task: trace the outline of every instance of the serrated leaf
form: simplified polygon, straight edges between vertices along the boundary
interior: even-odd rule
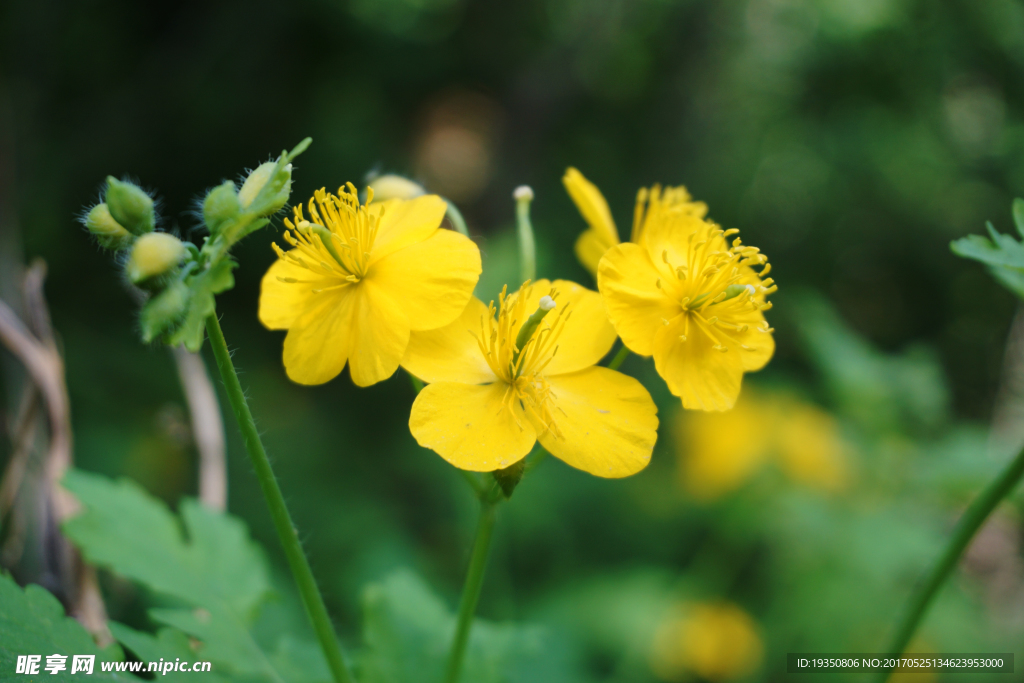
[[[114,637],[136,655],[138,659],[145,663],[154,662],[179,660],[185,662],[207,661],[201,653],[192,649],[188,637],[182,632],[169,628],[160,629],[155,636],[151,634],[138,631],[119,623],[110,622],[109,627]],[[169,683],[193,682],[194,671],[170,671],[165,674],[160,672],[160,680]],[[223,683],[227,680],[212,669],[208,672],[203,672],[202,680],[208,683]]]
[[[113,481],[100,476],[74,470],[67,474],[63,484],[80,500],[86,511],[64,523],[65,532],[91,562],[108,568],[159,593],[182,601],[189,607],[150,609],[151,618],[203,641],[201,659],[212,661],[218,670],[260,680],[277,682],[285,680],[249,631],[259,607],[271,589],[264,555],[250,538],[244,524],[236,518],[209,510],[190,498],[181,503],[181,523],[164,504],[127,479]]]
[[[365,589],[363,597],[364,617],[364,638],[367,648],[361,659],[359,683],[436,683],[443,679],[451,640],[455,631],[456,618],[418,575],[402,569]],[[494,624],[476,618],[471,632],[461,680],[477,683],[494,683],[556,681],[563,683],[571,678],[570,673],[558,665],[559,660],[545,649],[546,638],[543,629],[512,624]]]
[[[104,651],[98,648],[86,630],[75,620],[66,616],[60,602],[51,594],[40,586],[30,585],[22,590],[10,577],[0,574],[0,680],[34,680],[15,673],[18,655],[41,655],[39,677],[49,681],[68,681],[81,680],[81,673],[70,674],[73,655],[95,655],[94,670],[88,681],[139,681],[128,674],[106,673],[101,671],[101,661],[118,661],[120,653],[118,649]],[[46,655],[60,654],[67,657],[65,671],[54,674],[45,671]]]
[[[995,279],[1020,298],[1024,298],[1024,245],[1011,236],[999,234],[989,222],[986,226],[991,239],[978,235],[971,235],[951,243],[951,249],[956,255],[978,261],[986,265]],[[1024,223],[1024,203],[1017,199],[1014,203],[1014,219],[1019,231]]]

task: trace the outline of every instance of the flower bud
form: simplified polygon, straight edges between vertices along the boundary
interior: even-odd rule
[[[134,239],[133,235],[129,232],[112,217],[107,204],[101,203],[91,209],[85,219],[85,224],[90,233],[92,233],[103,248],[119,251],[128,248]]]
[[[232,181],[225,181],[224,183],[210,190],[204,200],[202,209],[204,221],[212,234],[217,232],[224,223],[235,218],[240,212],[242,207],[235,185]]]
[[[406,200],[415,198],[426,194],[426,190],[422,186],[411,180],[395,174],[386,174],[377,177],[369,182],[369,188],[373,190],[373,201],[385,201],[391,199],[401,199]]]
[[[187,252],[186,248],[180,240],[174,236],[164,232],[152,232],[141,237],[134,243],[126,269],[127,275],[132,283],[139,285],[167,273],[177,266],[184,258]]]
[[[110,213],[114,220],[131,233],[137,236],[151,232],[154,228],[155,222],[155,216],[152,198],[136,185],[129,182],[120,181],[108,175],[105,199]]]
[[[242,207],[254,211],[261,216],[269,216],[284,207],[290,195],[292,165],[289,163],[282,166],[275,172],[278,166],[277,162],[264,162],[249,174],[238,193],[238,199]]]
[[[191,292],[186,284],[179,280],[174,282],[161,292],[148,301],[142,309],[140,316],[140,324],[143,341],[148,344],[169,329],[182,319],[187,311]]]

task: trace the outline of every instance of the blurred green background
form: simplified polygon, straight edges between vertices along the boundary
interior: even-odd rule
[[[913,582],[937,553],[956,516],[1024,436],[1024,369],[1003,349],[1024,349],[1011,329],[1015,302],[979,265],[954,258],[947,243],[992,222],[1009,232],[1009,203],[1024,187],[1024,4],[1016,0],[528,0],[512,3],[429,0],[170,2],[11,0],[0,5],[0,201],[5,299],[12,297],[13,264],[41,256],[49,265],[47,295],[65,353],[79,468],[132,478],[171,504],[195,492],[195,461],[184,403],[170,352],[138,342],[134,304],[115,266],[75,221],[108,174],[131,176],[158,194],[164,228],[190,236],[203,191],[311,135],[314,143],[296,165],[293,200],[376,171],[404,173],[459,204],[485,258],[479,296],[488,299],[516,275],[512,188],[532,185],[541,276],[594,284],[571,250],[584,224],[560,184],[565,167],[575,165],[603,190],[624,233],[640,185],[685,184],[717,220],[769,254],[779,288],[769,320],[777,328],[778,354],[766,370],[749,378],[751,419],[685,416],[648,361],[631,357],[623,368],[646,383],[660,407],[659,444],[648,470],[625,481],[600,481],[549,458],[503,507],[480,616],[535,623],[545,628],[536,672],[513,680],[612,681],[684,680],[696,670],[709,680],[783,680],[786,651],[880,651]],[[259,280],[273,259],[278,222],[238,247],[237,287],[219,298],[222,325],[319,580],[346,640],[358,644],[362,586],[404,566],[418,572],[451,607],[460,588],[476,513],[462,479],[434,453],[418,448],[405,426],[414,392],[403,374],[368,389],[356,389],[346,375],[315,389],[290,384],[279,361],[283,334],[263,329],[255,318]],[[1011,651],[1024,633],[1024,567],[1019,500],[988,524],[922,629],[918,647],[947,652]],[[676,635],[696,605],[725,600],[742,608],[755,635],[725,630],[755,652],[747,672],[700,667],[683,656]],[[247,521],[281,573],[284,561],[232,421],[228,423],[231,511]],[[109,590],[111,615],[144,626],[139,594]],[[715,443],[705,418],[750,431],[742,444]],[[6,358],[3,409],[10,418],[21,378]]]

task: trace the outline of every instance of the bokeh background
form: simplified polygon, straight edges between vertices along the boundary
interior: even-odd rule
[[[527,0],[505,3],[462,0],[342,0],[190,2],[9,0],[0,7],[0,244],[3,298],[16,300],[17,265],[41,256],[50,267],[46,292],[66,357],[78,467],[115,476],[129,476],[172,505],[196,490],[196,464],[183,397],[170,352],[138,342],[134,303],[116,268],[75,221],[108,174],[129,175],[158,194],[163,227],[191,236],[202,192],[310,136],[315,142],[297,163],[293,199],[377,172],[401,172],[459,204],[484,255],[483,299],[516,278],[512,188],[533,186],[540,275],[594,284],[571,250],[584,224],[560,184],[566,166],[576,166],[605,192],[621,231],[629,225],[636,190],[652,183],[685,184],[719,222],[769,254],[780,290],[773,298],[778,354],[766,370],[749,378],[739,407],[723,415],[684,415],[646,359],[630,358],[623,369],[645,381],[659,405],[662,425],[652,465],[626,481],[600,481],[549,458],[503,507],[480,616],[539,624],[543,631],[526,681],[783,680],[787,651],[881,651],[909,590],[939,549],[964,505],[1024,438],[1024,332],[1012,326],[1016,302],[977,265],[952,256],[948,241],[993,224],[1010,231],[1010,201],[1024,189],[1024,4],[1016,0]],[[358,647],[362,588],[401,567],[417,572],[453,607],[465,569],[476,509],[464,482],[438,456],[417,446],[405,427],[413,391],[405,375],[359,390],[345,375],[322,387],[290,384],[279,361],[283,334],[262,329],[256,318],[259,279],[272,260],[277,223],[240,245],[236,289],[218,298],[223,326],[292,510],[345,640]],[[1024,565],[1019,500],[1013,500],[985,527],[919,633],[918,651],[1012,651],[1024,632]],[[230,510],[245,519],[280,573],[284,562],[233,423],[229,421]],[[145,597],[104,576],[112,616],[145,628]],[[22,378],[6,356],[3,410],[11,417]]]

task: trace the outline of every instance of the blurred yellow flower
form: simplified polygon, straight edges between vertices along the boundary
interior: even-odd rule
[[[657,677],[666,681],[690,680],[694,675],[710,681],[731,681],[753,673],[761,665],[764,647],[757,625],[749,615],[736,605],[726,602],[704,602],[678,606],[661,625],[656,633],[650,658],[652,669]]]
[[[569,167],[563,177],[563,184],[589,227],[586,231],[580,234],[575,244],[575,251],[579,261],[595,276],[599,262],[606,251],[620,242],[617,230],[606,200],[598,188],[589,181],[575,167]],[[706,203],[692,201],[685,187],[667,188],[666,193],[673,193],[680,198],[680,205],[685,211],[703,219],[707,212]],[[639,235],[642,230],[642,215],[638,212],[635,217],[631,238],[631,242],[638,242]],[[642,195],[648,190],[641,190]]]
[[[657,410],[646,389],[637,380],[607,368],[593,366],[612,348],[616,334],[607,320],[600,295],[571,282],[540,280],[508,296],[503,289],[497,306],[472,299],[458,320],[439,330],[414,333],[401,365],[428,384],[419,394],[410,413],[410,429],[419,444],[437,452],[450,463],[465,470],[490,471],[507,467],[528,455],[537,440],[552,454],[572,466],[600,477],[625,477],[641,470],[648,464],[656,438]],[[526,339],[517,339],[524,324],[537,326]]]
[[[747,391],[732,410],[719,413],[681,413],[675,423],[676,443],[680,461],[679,472],[682,485],[690,496],[699,500],[713,500],[740,487],[761,468],[773,459],[792,480],[813,489],[828,492],[842,490],[849,478],[846,451],[834,418],[821,409],[785,394],[764,395]]]
[[[774,340],[763,312],[772,306],[764,299],[776,289],[773,279],[763,277],[771,270],[766,258],[757,248],[742,245],[735,229],[724,230],[689,211],[688,197],[683,190],[654,188],[638,196],[634,234],[637,243],[623,243],[609,249],[599,263],[597,280],[611,321],[627,348],[641,356],[654,356],[655,368],[686,409],[727,410],[733,406],[739,394],[743,373],[762,369],[774,353]]]
[[[482,268],[477,246],[462,234],[439,228],[447,204],[434,194],[405,201],[396,199],[372,204],[373,192],[368,190],[367,204],[360,204],[355,187],[350,182],[334,195],[319,189],[308,203],[310,220],[305,219],[301,205],[294,209],[294,221],[286,219],[285,241],[293,248],[285,252],[274,243],[278,258],[262,279],[258,318],[268,329],[288,329],[282,357],[289,378],[301,384],[321,384],[337,376],[348,362],[352,379],[358,386],[368,386],[392,376],[405,353],[411,331],[432,330],[450,323],[464,311]]]

